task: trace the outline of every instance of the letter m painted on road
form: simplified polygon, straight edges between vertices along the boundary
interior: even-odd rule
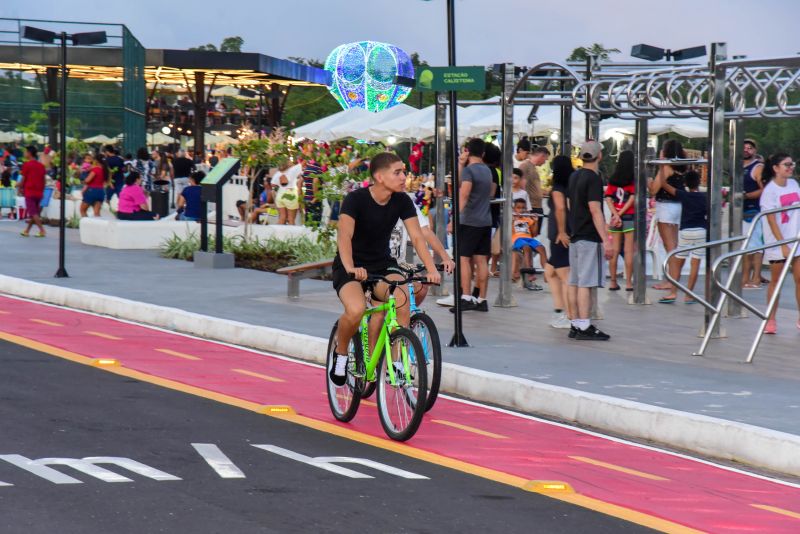
[[[375,478],[371,476],[336,464],[341,463],[357,464],[403,478],[408,479],[427,480],[428,477],[373,461],[368,459],[338,456],[326,457],[310,457],[279,447],[272,445],[261,445],[253,444],[253,446],[321,469],[351,478]]]
[[[83,482],[48,466],[68,466],[78,471],[106,482],[134,482],[131,479],[99,466],[98,464],[112,464],[147,478],[160,481],[173,480],[182,480],[179,478],[131,459],[122,457],[87,457],[82,459],[66,458],[44,458],[35,460],[19,455],[12,454],[8,455],[0,455],[0,459],[56,484],[79,484]]]

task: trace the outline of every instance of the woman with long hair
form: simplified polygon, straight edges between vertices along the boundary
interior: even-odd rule
[[[624,244],[624,268],[626,284],[626,291],[633,291],[632,279],[634,252],[634,204],[635,198],[634,175],[634,155],[632,151],[627,150],[620,152],[615,169],[609,178],[609,183],[605,191],[605,199],[616,226],[609,226],[609,230],[612,240],[612,255],[609,261],[609,266],[611,281],[609,290],[615,291],[620,289],[617,279],[617,265],[619,256]]]
[[[664,181],[676,189],[684,190],[683,177],[686,167],[682,165],[662,165],[658,167],[657,179],[650,180],[649,187],[650,194],[655,196],[656,202],[656,215],[658,232],[667,253],[672,252],[677,246],[680,220],[681,216],[681,204],[674,195],[669,194],[660,184]],[[661,159],[686,159],[686,154],[680,142],[674,139],[668,139],[663,145],[660,155]],[[666,290],[674,290],[672,284],[665,283],[654,286],[655,289]]]
[[[552,175],[552,188],[548,201],[549,214],[548,219],[548,238],[550,242],[550,252],[545,269],[545,276],[551,292],[554,310],[554,314],[550,325],[555,328],[569,329],[571,325],[571,319],[575,317],[574,310],[569,309],[569,301],[567,297],[568,282],[570,269],[569,264],[569,233],[566,199],[570,176],[574,171],[570,157],[563,155],[558,155],[551,161]]]
[[[800,204],[800,186],[793,176],[796,164],[787,153],[778,153],[773,155],[765,162],[762,174],[762,180],[767,183],[760,198],[760,209],[763,211]],[[791,244],[766,249],[764,257],[769,262],[771,276],[767,291],[767,302],[771,299],[777,289],[778,279],[786,261],[791,262],[795,288],[795,295],[799,313],[800,311],[800,247],[791,259]],[[776,214],[768,214],[763,229],[764,245],[775,242],[800,236],[800,208]],[[764,334],[777,334],[776,314],[778,306],[777,299],[775,306],[765,326]],[[795,325],[800,329],[800,319]]]

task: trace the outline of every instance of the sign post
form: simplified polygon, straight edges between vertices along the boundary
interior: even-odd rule
[[[233,268],[235,261],[234,255],[223,253],[223,221],[222,188],[238,171],[240,167],[240,159],[230,157],[221,160],[200,183],[201,189],[201,250],[194,253],[194,266],[200,268]],[[215,236],[215,252],[208,252],[208,232],[207,223],[209,202],[214,202],[216,207]]]

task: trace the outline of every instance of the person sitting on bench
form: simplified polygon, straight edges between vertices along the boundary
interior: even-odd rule
[[[544,246],[532,236],[538,234],[538,219],[525,212],[526,202],[524,198],[519,198],[514,201],[514,213],[512,239],[513,243],[512,266],[512,277],[514,281],[519,280],[522,271],[527,275],[532,275],[534,271],[532,264],[532,251],[536,251],[540,257],[541,265],[547,265],[547,258]],[[534,278],[524,280],[524,287],[529,290],[540,291],[542,287],[534,282]],[[520,270],[519,256],[522,256],[525,269]]]
[[[125,178],[125,186],[120,193],[117,216],[120,220],[157,220],[161,217],[152,211],[148,210],[147,199],[141,186],[142,179],[140,174],[136,171],[131,171]]]

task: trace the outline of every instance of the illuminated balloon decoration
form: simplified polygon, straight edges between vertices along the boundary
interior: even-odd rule
[[[374,112],[382,111],[403,102],[411,92],[411,88],[394,84],[396,75],[414,79],[414,69],[410,58],[406,52],[393,45],[370,41],[364,41],[340,45],[330,53],[325,64],[325,69],[332,73],[332,80],[329,90],[344,109],[359,107]]]

